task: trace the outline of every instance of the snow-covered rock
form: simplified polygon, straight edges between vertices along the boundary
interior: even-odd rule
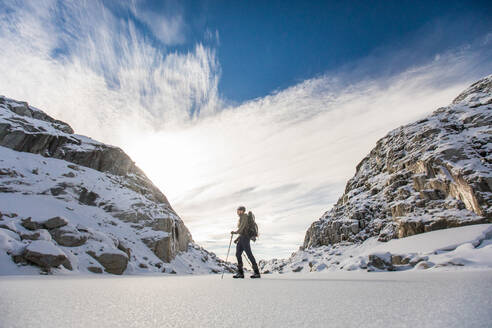
[[[98,142],[87,137],[75,134],[69,125],[52,118],[40,110],[22,102],[0,96],[0,229],[16,236],[12,241],[1,244],[2,264],[9,256],[12,263],[0,266],[0,274],[34,273],[28,264],[35,264],[55,273],[75,273],[106,272],[119,274],[160,273],[202,273],[221,272],[224,267],[229,271],[234,267],[194,243],[190,233],[165,196],[145,175],[121,149]],[[61,253],[52,258],[52,254],[37,253],[33,246],[50,245],[64,254],[65,259],[61,262]]]
[[[31,217],[21,220],[21,225],[27,229],[30,230],[35,230],[43,228],[49,229],[53,229],[62,227],[68,224],[68,220],[62,217],[57,216],[52,218],[47,219],[39,218],[33,220]]]
[[[367,245],[377,242],[385,242],[431,231],[492,222],[492,74],[475,83],[457,97],[449,106],[440,108],[429,116],[414,123],[397,128],[378,141],[375,148],[357,165],[355,176],[348,181],[344,193],[337,203],[307,230],[303,246],[287,260],[276,260],[263,263],[264,270],[271,271],[295,270],[299,272],[316,271],[320,263],[329,268],[359,268],[370,269],[376,267],[391,269],[394,263],[389,263],[386,256],[377,256],[358,258],[359,262],[349,261],[345,264],[340,259],[344,253],[356,256],[361,244]],[[404,253],[418,253],[419,244],[415,243]],[[410,258],[394,258],[402,260],[409,266]],[[418,267],[432,267],[432,263],[428,262]]]
[[[45,269],[56,267],[63,265],[68,269],[72,269],[70,264],[65,253],[49,241],[43,240],[37,240],[31,242],[26,248],[23,257],[25,259],[36,264]]]
[[[49,232],[54,240],[60,245],[62,246],[75,247],[83,245],[87,241],[90,236],[88,232],[81,231],[72,225],[65,225],[65,226],[58,228],[50,230]]]

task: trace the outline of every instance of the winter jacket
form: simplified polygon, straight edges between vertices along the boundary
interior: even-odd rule
[[[246,213],[242,213],[244,214],[241,214],[239,220],[237,233],[240,235],[248,236],[249,237],[248,229],[249,225],[249,218],[247,214]]]

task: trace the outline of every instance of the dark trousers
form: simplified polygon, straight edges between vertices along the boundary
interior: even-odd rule
[[[242,270],[243,266],[242,254],[244,250],[245,251],[253,267],[253,269],[257,268],[257,264],[255,259],[252,253],[250,245],[250,239],[246,236],[240,235],[236,247],[236,256],[239,270]]]

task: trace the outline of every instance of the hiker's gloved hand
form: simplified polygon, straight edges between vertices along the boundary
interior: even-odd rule
[[[238,233],[235,231],[231,231],[231,233],[232,235]]]

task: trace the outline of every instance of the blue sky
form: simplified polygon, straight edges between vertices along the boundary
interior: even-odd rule
[[[386,133],[399,126],[420,118],[445,105],[472,82],[492,72],[492,22],[487,15],[492,6],[485,1],[366,1],[362,2],[214,1],[68,1],[46,0],[32,1],[0,0],[0,94],[25,101],[72,125],[76,132],[123,148],[166,195],[191,231],[195,241],[224,257],[226,252],[229,234],[236,224],[235,209],[240,203],[255,211],[262,236],[253,248],[259,258],[285,257],[298,248],[309,225],[333,205],[342,194],[346,181],[354,174],[356,165]]]
[[[266,95],[274,91],[333,70],[386,48],[406,48],[419,47],[410,60],[402,60],[397,67],[402,71],[409,66],[433,56],[438,52],[458,46],[467,40],[474,39],[492,26],[489,15],[492,10],[491,1],[181,1],[177,2],[161,1],[145,1],[143,7],[165,15],[180,15],[183,21],[182,38],[174,47],[179,50],[192,48],[196,42],[209,42],[217,51],[218,60],[222,68],[218,91],[227,99],[238,102]],[[420,44],[422,35],[433,35],[432,43]],[[372,74],[380,74],[383,67],[373,68]],[[205,37],[205,31],[211,32],[214,38]],[[219,43],[214,37],[218,31]]]

